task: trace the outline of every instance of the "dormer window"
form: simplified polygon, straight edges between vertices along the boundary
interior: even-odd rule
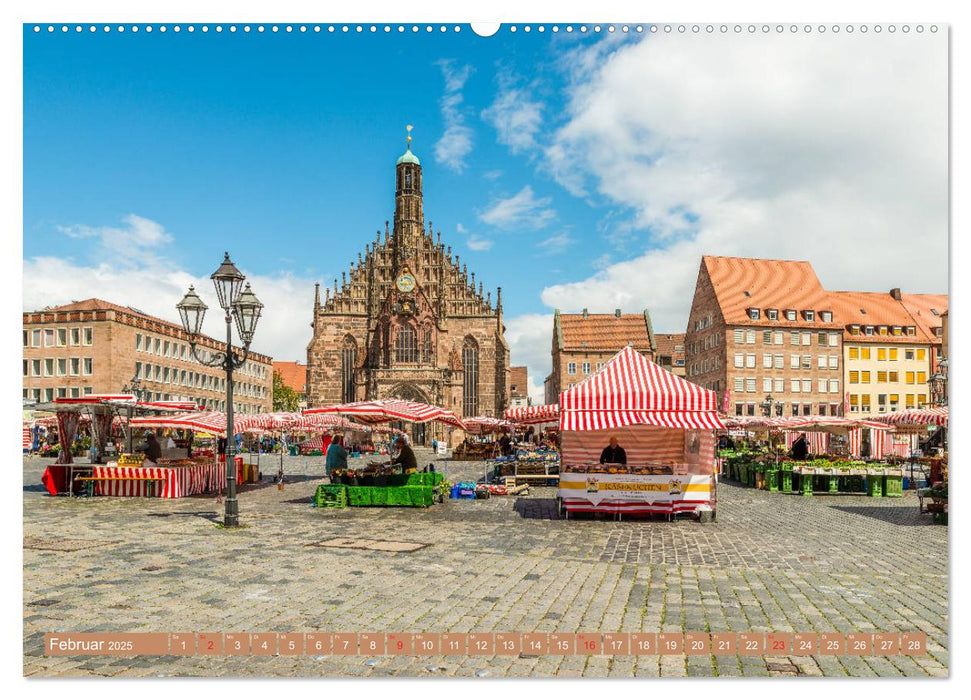
[[[900,326],[893,326],[892,329],[892,335],[897,336],[903,335],[902,334],[902,327]]]
[[[911,336],[915,336],[916,334],[916,330],[915,326],[910,326],[906,327],[906,335]]]
[[[815,320],[815,312],[812,310],[804,310],[802,313],[803,317],[807,322],[811,322]]]
[[[860,332],[860,326],[857,324],[853,324],[849,326],[849,331],[851,335],[858,335]]]
[[[943,328],[939,326],[940,327],[935,327],[933,330],[935,336],[938,337],[943,337]]]
[[[833,319],[831,311],[820,311],[820,317],[822,322],[828,323],[832,322]]]
[[[869,325],[865,327],[865,335],[871,336],[874,335],[874,326],[870,325]]]
[[[884,336],[888,334],[888,327],[883,325],[882,325],[878,327],[878,334],[882,336]]]
[[[796,310],[790,309],[786,309],[785,313],[787,321],[797,321],[797,314]]]
[[[756,308],[750,308],[746,311],[748,311],[748,315],[751,320],[758,320],[760,317],[760,309]]]
[[[766,309],[766,315],[767,319],[774,321],[778,320],[778,309]]]

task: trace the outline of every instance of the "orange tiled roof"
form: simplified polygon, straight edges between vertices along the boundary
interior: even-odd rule
[[[901,302],[922,330],[938,344],[942,339],[935,336],[933,329],[942,326],[941,315],[948,310],[949,297],[945,294],[901,294]]]
[[[644,313],[636,314],[589,314],[585,317],[581,314],[559,314],[560,326],[564,350],[618,351],[629,344],[640,350],[651,349],[652,345],[648,323]]]
[[[286,361],[273,361],[273,371],[280,374],[284,384],[299,394],[306,394],[307,370],[307,365],[294,361],[290,362]]]
[[[832,311],[827,295],[809,262],[712,256],[702,256],[702,266],[706,268],[727,325],[752,325],[766,327],[800,327],[837,328],[840,324],[835,312],[832,324],[820,321],[819,311]],[[799,311],[796,321],[787,321],[785,315],[786,308]],[[778,309],[778,321],[767,320],[766,309]],[[761,311],[759,320],[749,319],[748,308],[757,308]],[[815,311],[815,321],[809,322],[801,317],[804,310]]]
[[[893,343],[925,343],[932,342],[930,336],[915,320],[906,307],[889,293],[859,292],[844,292],[829,292],[835,316],[844,325],[844,339],[856,342]],[[888,326],[888,335],[878,335],[876,327],[874,335],[850,334],[848,327],[852,324],[858,324],[862,329],[866,326]],[[900,326],[903,330],[903,334],[898,336],[892,334],[892,326]],[[915,326],[916,335],[906,335],[907,326]]]
[[[528,368],[524,366],[509,367],[509,374],[510,398],[520,397],[528,396]]]

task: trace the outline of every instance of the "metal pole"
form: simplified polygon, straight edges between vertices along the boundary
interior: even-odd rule
[[[224,527],[238,527],[238,504],[236,490],[235,439],[234,424],[233,395],[233,368],[231,314],[227,311],[226,317],[227,333],[225,369],[227,376],[227,437],[226,450],[227,496],[225,503]]]

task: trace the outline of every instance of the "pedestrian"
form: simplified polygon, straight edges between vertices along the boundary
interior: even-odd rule
[[[329,478],[335,469],[347,470],[347,460],[348,454],[343,445],[343,438],[340,436],[335,436],[333,440],[328,447],[325,460],[325,473]]]

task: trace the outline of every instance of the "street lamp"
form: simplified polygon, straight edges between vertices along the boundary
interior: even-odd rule
[[[931,376],[930,381],[931,403],[936,406],[945,406],[947,403],[947,380],[948,360],[944,359],[939,363],[937,372]]]
[[[141,381],[137,373],[122,390],[123,394],[132,394],[136,397],[136,402],[140,402],[142,398]],[[132,433],[131,422],[133,415],[133,407],[129,405],[127,408],[126,440],[127,444],[127,454],[132,454]]]
[[[772,395],[768,394],[760,405],[761,408],[765,417],[769,417],[771,413],[774,404]]]
[[[206,360],[198,355],[196,345],[208,307],[191,287],[177,307],[184,329],[188,336],[191,352],[198,362],[210,367],[221,367],[226,373],[226,412],[227,422],[226,449],[227,497],[225,503],[224,527],[238,527],[238,503],[236,494],[235,441],[233,397],[233,372],[241,367],[248,357],[248,351],[264,306],[253,293],[248,283],[243,290],[245,278],[232,262],[227,251],[223,262],[211,276],[220,306],[225,311],[226,335],[226,350]],[[232,331],[233,317],[243,345],[241,356],[232,347]]]

